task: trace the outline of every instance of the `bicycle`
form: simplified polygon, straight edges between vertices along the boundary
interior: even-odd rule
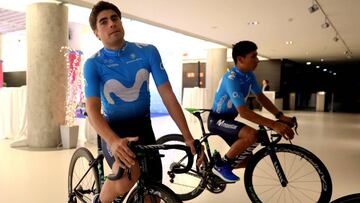
[[[301,147],[291,144],[279,143],[282,136],[273,132],[263,126],[259,125],[258,134],[258,142],[251,146],[236,158],[236,163],[235,168],[241,165],[243,160],[249,158],[244,174],[244,182],[246,191],[248,196],[252,202],[298,202],[304,200],[310,202],[329,202],[332,194],[332,183],[330,175],[324,164],[311,152]],[[197,109],[187,108],[187,110],[199,120],[202,132],[200,140],[205,146],[205,159],[204,163],[201,167],[193,166],[191,170],[183,174],[178,174],[170,168],[168,168],[169,181],[163,180],[163,183],[173,190],[183,201],[190,200],[198,196],[206,189],[213,193],[219,193],[223,192],[228,184],[213,174],[211,169],[214,165],[214,158],[211,152],[210,146],[208,138],[211,136],[221,136],[214,133],[206,133],[201,115],[201,113],[212,111],[208,109]],[[182,136],[178,134],[170,134],[160,137],[157,141],[158,144],[170,144],[177,143],[184,144],[184,140]],[[171,166],[184,167],[184,161],[188,157],[180,156],[173,156],[170,161]],[[250,156],[254,150],[260,144],[263,146],[252,156]]]
[[[86,203],[91,201],[95,194],[99,194],[102,186],[107,178],[114,180],[121,178],[124,172],[122,168],[119,169],[117,174],[111,174],[105,178],[103,161],[104,157],[102,150],[100,137],[98,134],[97,139],[98,155],[95,159],[91,152],[86,148],[82,147],[77,149],[72,156],[70,163],[68,177],[68,203],[74,203],[81,202]],[[154,156],[164,156],[156,153],[159,150],[164,150],[173,149],[185,151],[188,157],[189,157],[187,166],[180,168],[173,168],[171,169],[177,173],[183,173],[189,170],[193,164],[193,156],[190,149],[183,145],[172,145],[159,144],[155,145],[132,145],[130,147],[138,159],[141,172],[140,177],[135,187],[129,192],[122,197],[117,198],[113,203],[120,203],[124,201],[127,196],[127,203],[143,203],[145,195],[149,196],[152,202],[180,203],[182,202],[173,191],[166,186],[162,184],[150,181],[145,181],[145,177],[150,176],[147,173],[145,157]],[[128,178],[131,178],[131,174],[126,170]]]

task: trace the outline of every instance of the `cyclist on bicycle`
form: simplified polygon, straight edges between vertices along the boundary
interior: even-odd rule
[[[255,94],[257,99],[263,107],[273,114],[276,118],[288,123],[291,123],[291,118],[286,116],[280,111],[275,106],[262,92],[261,89],[257,83],[256,78],[253,72],[259,61],[257,57],[257,48],[256,44],[250,41],[240,41],[233,46],[232,55],[235,66],[226,72],[220,81],[215,97],[211,112],[208,118],[208,125],[209,131],[223,136],[228,143],[232,143],[231,147],[224,157],[219,159],[212,170],[214,173],[226,182],[234,182],[239,180],[239,177],[235,175],[232,171],[231,165],[234,163],[234,159],[257,141],[257,130],[245,124],[235,120],[238,114],[243,118],[255,123],[269,127],[273,129],[287,139],[292,139],[294,135],[293,130],[286,124],[269,119],[254,112],[247,107],[245,102],[246,98],[251,91]]]
[[[159,54],[158,50],[152,45],[133,43],[124,40],[124,31],[121,20],[121,12],[116,6],[107,2],[99,1],[92,9],[89,19],[90,25],[97,38],[102,42],[104,47],[85,62],[84,69],[86,108],[90,122],[102,139],[102,149],[108,163],[115,174],[119,167],[130,169],[133,178],[129,179],[126,175],[116,181],[106,180],[99,195],[94,198],[93,202],[101,202],[106,203],[111,202],[117,197],[122,196],[131,189],[138,179],[140,171],[134,154],[128,147],[128,141],[137,141],[141,144],[152,144],[156,143],[150,120],[150,104],[149,77],[151,73],[163,101],[169,113],[179,128],[192,152],[196,153],[193,144],[194,140],[190,132],[181,108],[173,92]],[[162,182],[162,167],[160,157],[155,160],[149,160],[149,173],[155,181]]]

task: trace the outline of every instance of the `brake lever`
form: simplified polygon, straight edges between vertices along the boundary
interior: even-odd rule
[[[291,121],[294,125],[294,130],[297,136],[298,135],[299,135],[297,131],[298,125],[296,117],[295,116],[291,118]]]

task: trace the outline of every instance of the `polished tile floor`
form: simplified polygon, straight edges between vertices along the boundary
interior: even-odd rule
[[[302,112],[294,111],[286,113],[297,116],[299,124],[299,135],[295,138],[294,143],[306,148],[314,153],[321,159],[328,169],[331,175],[333,183],[333,193],[332,200],[349,194],[360,193],[360,114],[331,113],[311,112]],[[54,149],[38,150],[23,148],[11,148],[10,144],[14,140],[0,140],[0,202],[7,203],[62,203],[67,202],[67,175],[69,162],[74,149],[60,150],[62,149]],[[226,202],[241,202],[245,203],[250,202],[244,189],[243,180],[243,169],[240,169],[235,172],[242,178],[237,184],[228,185],[225,191],[219,194],[213,194],[206,191],[197,198],[191,201],[195,203],[205,202],[209,203]],[[153,119],[154,130],[157,136],[178,131],[170,118],[166,117],[158,117]],[[189,124],[194,136],[198,135],[199,129],[199,124],[190,119]],[[214,139],[218,147],[225,151],[227,146],[219,140]],[[95,153],[95,145],[87,144],[88,148]],[[271,116],[264,113],[262,114],[266,116]]]

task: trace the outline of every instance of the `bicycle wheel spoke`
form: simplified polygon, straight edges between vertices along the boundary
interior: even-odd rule
[[[303,195],[302,196],[307,198],[307,199],[312,201],[310,202],[316,202],[316,199],[311,198],[308,194],[309,193],[305,193],[304,191],[317,193],[318,195],[318,192],[311,190],[310,190],[306,188],[302,188],[296,187],[296,190],[299,195],[299,193]]]
[[[305,180],[301,181],[298,181],[298,180],[307,176],[313,175],[312,176],[317,174],[316,171],[312,171],[312,172],[307,173],[301,176],[297,177],[293,179],[291,179],[291,182],[315,182],[315,180],[309,181],[303,181]]]
[[[294,202],[295,202],[293,198],[294,198],[298,201],[296,202],[301,202],[301,199],[298,198],[296,194],[298,194],[293,192],[292,192],[291,188],[287,187],[286,190],[288,190],[289,196],[293,203]]]
[[[280,192],[281,188],[279,188],[275,191],[274,192],[271,196],[270,194],[269,200],[268,198],[266,201],[263,202],[271,202],[271,200],[275,197],[278,192]],[[275,189],[268,189],[268,190],[262,193],[258,193],[261,194],[267,194],[265,193],[270,192]]]

